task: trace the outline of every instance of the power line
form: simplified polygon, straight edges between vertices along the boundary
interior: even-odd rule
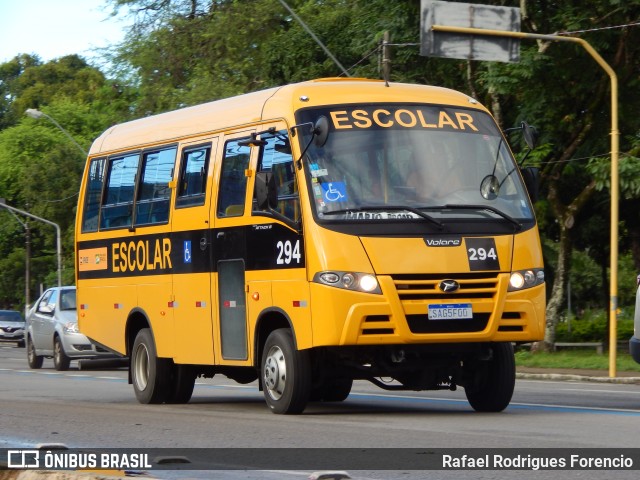
[[[284,0],[279,0],[281,4],[285,7],[294,18],[294,19],[300,23],[303,28],[316,42],[333,61],[342,71],[347,77],[351,76],[348,72],[337,59],[328,49],[322,42],[311,30],[300,18],[289,6]]]
[[[614,26],[604,27],[589,29],[575,31],[567,32],[558,32],[557,35],[569,35],[579,33],[593,32],[597,31],[606,30],[626,28],[627,27],[640,26],[640,22],[635,22],[637,23],[633,23],[627,24]]]

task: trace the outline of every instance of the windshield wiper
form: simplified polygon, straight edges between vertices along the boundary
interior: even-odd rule
[[[518,221],[512,217],[498,209],[491,206],[483,205],[477,205],[455,204],[445,204],[442,208],[456,209],[475,210],[487,210],[507,220],[511,223],[516,227],[516,231],[520,231],[522,228],[522,224]]]
[[[327,212],[323,212],[324,215],[332,215],[349,213],[353,212],[374,211],[408,211],[414,213],[420,217],[437,226],[441,229],[444,228],[444,224],[426,213],[414,207],[394,205],[384,205],[382,206],[366,206],[348,209],[343,209]]]

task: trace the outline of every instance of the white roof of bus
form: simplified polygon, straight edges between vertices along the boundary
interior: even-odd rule
[[[429,103],[453,105],[485,109],[463,93],[440,87],[394,83],[386,85],[384,81],[346,78],[332,78],[315,80],[268,89],[193,106],[131,121],[113,126],[95,140],[91,148],[90,156],[119,150],[140,148],[160,142],[165,143],[241,125],[279,118],[290,118],[294,111],[300,108],[320,105],[366,103]]]

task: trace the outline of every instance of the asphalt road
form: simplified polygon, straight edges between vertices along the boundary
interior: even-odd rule
[[[64,444],[71,448],[103,448],[162,449],[168,456],[182,448],[246,448],[249,455],[263,454],[265,448],[274,455],[273,466],[286,465],[286,472],[271,468],[255,471],[189,471],[187,476],[179,472],[152,472],[160,478],[308,478],[311,470],[289,468],[288,461],[297,454],[294,448],[333,449],[379,449],[381,458],[395,465],[403,452],[412,449],[445,449],[472,454],[499,453],[504,449],[520,449],[526,457],[534,449],[551,449],[549,455],[562,455],[565,449],[613,448],[619,449],[640,447],[640,385],[519,379],[511,406],[500,414],[481,414],[473,411],[465,399],[464,391],[416,392],[386,392],[366,382],[357,382],[345,403],[312,403],[302,416],[283,416],[270,413],[256,385],[239,385],[222,376],[198,381],[191,402],[186,405],[141,405],[137,403],[125,369],[77,369],[75,361],[68,372],[56,372],[50,359],[41,370],[29,370],[24,349],[0,344],[0,448],[24,448],[44,444]],[[374,470],[348,471],[353,479],[428,479],[541,478],[637,478],[638,471],[565,470],[537,471],[466,470],[462,471]],[[640,468],[639,456],[635,467]]]

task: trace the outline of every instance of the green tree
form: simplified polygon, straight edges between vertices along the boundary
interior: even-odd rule
[[[24,113],[27,108],[38,108],[54,119],[84,149],[88,150],[94,138],[110,125],[127,119],[132,92],[106,80],[103,74],[75,55],[43,64],[30,57],[18,57],[7,64],[0,65],[0,72],[10,71],[15,74],[2,77],[9,80],[0,83],[5,90],[6,103],[1,113],[4,127],[0,132],[0,196],[11,205],[58,224],[62,230],[63,278],[64,283],[74,283],[73,233],[75,209],[85,155],[57,126],[46,118],[34,119],[26,117]],[[3,221],[0,230],[0,268],[7,275],[6,282],[0,282],[0,299],[16,307],[24,302],[25,231],[22,225],[3,209],[0,214]],[[41,222],[23,218],[28,223],[31,231],[31,292],[40,284],[48,286],[57,282],[56,229]],[[18,258],[22,260],[22,269],[14,268]],[[16,62],[23,66],[16,70]]]

